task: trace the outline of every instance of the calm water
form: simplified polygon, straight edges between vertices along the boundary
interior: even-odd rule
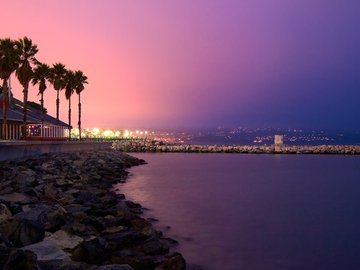
[[[149,165],[132,168],[129,182],[121,186],[122,191],[131,199],[141,203],[144,207],[151,208],[148,214],[161,220],[156,224],[160,227],[172,226],[166,234],[180,241],[178,249],[184,256],[190,265],[198,265],[205,269],[233,270],[248,269],[324,269],[328,270],[335,269],[343,270],[360,269],[360,157],[342,156],[241,155],[221,154],[134,154],[138,157],[145,159]]]

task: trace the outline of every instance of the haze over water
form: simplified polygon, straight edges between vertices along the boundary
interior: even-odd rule
[[[360,199],[358,195],[360,191],[360,158],[356,156],[243,155],[223,154],[136,154],[137,157],[145,159],[149,165],[132,168],[129,182],[121,186],[121,191],[130,199],[140,202],[143,206],[152,209],[147,213],[159,219],[159,227],[171,226],[168,235],[177,239],[180,243],[178,248],[190,265],[199,265],[206,269],[232,270],[245,269],[308,269],[347,270],[358,269],[360,262]]]

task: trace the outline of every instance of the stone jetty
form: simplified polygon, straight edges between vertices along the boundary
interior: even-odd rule
[[[113,142],[112,147],[114,149],[126,152],[169,152],[192,153],[239,153],[262,154],[329,154],[352,155],[360,155],[360,145],[328,145],[306,146],[293,146],[281,145],[277,146],[273,145],[269,146],[235,145],[209,145],[175,144],[164,143],[160,141],[128,139],[130,140],[118,140]]]
[[[168,269],[181,270],[186,268],[184,257],[171,251],[176,241],[166,237],[159,231],[155,230],[150,221],[142,217],[143,208],[138,204],[127,200],[114,185],[125,181],[128,174],[127,168],[145,163],[145,162],[114,150],[48,154],[35,157],[0,162],[0,269],[37,269],[42,270],[53,269],[74,270],[78,269],[105,270],[163,270]]]

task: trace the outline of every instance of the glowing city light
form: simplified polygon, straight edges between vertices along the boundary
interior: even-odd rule
[[[96,136],[100,133],[100,129],[98,128],[93,128],[92,130],[92,134]]]
[[[103,136],[106,138],[113,137],[114,134],[112,130],[104,130],[103,132]]]
[[[104,129],[98,128],[94,127],[96,128],[86,128],[81,130],[81,136],[83,139],[90,138],[94,138],[115,139],[119,139],[124,138],[128,139],[132,138],[137,139],[147,139],[152,138],[155,133],[151,131],[136,129],[138,130],[133,130],[125,129],[127,130],[117,129]],[[77,128],[73,128],[71,133],[72,133],[74,139],[75,137],[79,138],[80,132]]]

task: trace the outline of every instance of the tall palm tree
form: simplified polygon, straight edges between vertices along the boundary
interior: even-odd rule
[[[66,84],[65,87],[65,96],[68,101],[68,119],[69,131],[69,135],[68,133],[69,141],[71,138],[71,128],[72,130],[71,121],[71,97],[75,90],[76,84],[75,78],[75,74],[73,71],[69,70],[66,72],[65,79]]]
[[[59,120],[59,107],[60,101],[59,96],[59,92],[64,89],[66,85],[65,81],[65,77],[67,70],[65,69],[65,65],[64,65],[60,63],[55,63],[50,70],[50,76],[49,80],[52,85],[57,92],[56,107],[56,119]]]
[[[34,71],[32,80],[32,84],[34,85],[38,84],[39,90],[38,95],[40,95],[40,100],[42,116],[42,125],[44,122],[45,113],[44,106],[44,101],[43,96],[45,91],[47,87],[46,82],[49,79],[50,75],[50,67],[46,64],[38,62],[37,61]]]
[[[16,42],[8,38],[4,39],[0,39],[0,77],[3,81],[2,90],[3,116],[2,129],[2,139],[6,140],[7,126],[6,124],[7,120],[7,111],[6,106],[9,102],[8,89],[8,85],[7,83],[12,73],[18,68],[20,61],[20,51]]]
[[[27,110],[28,94],[29,84],[33,76],[33,71],[32,66],[36,61],[35,55],[38,51],[37,45],[33,44],[31,39],[25,37],[16,41],[17,45],[21,51],[20,60],[20,64],[16,71],[16,76],[23,87],[23,125],[22,130],[23,138],[26,138],[26,132]]]
[[[86,84],[88,83],[87,79],[88,79],[83,73],[83,72],[79,70],[75,72],[75,83],[76,85],[75,90],[78,96],[78,122],[79,138],[81,141],[81,98],[80,96],[81,92],[85,89],[84,84]]]

